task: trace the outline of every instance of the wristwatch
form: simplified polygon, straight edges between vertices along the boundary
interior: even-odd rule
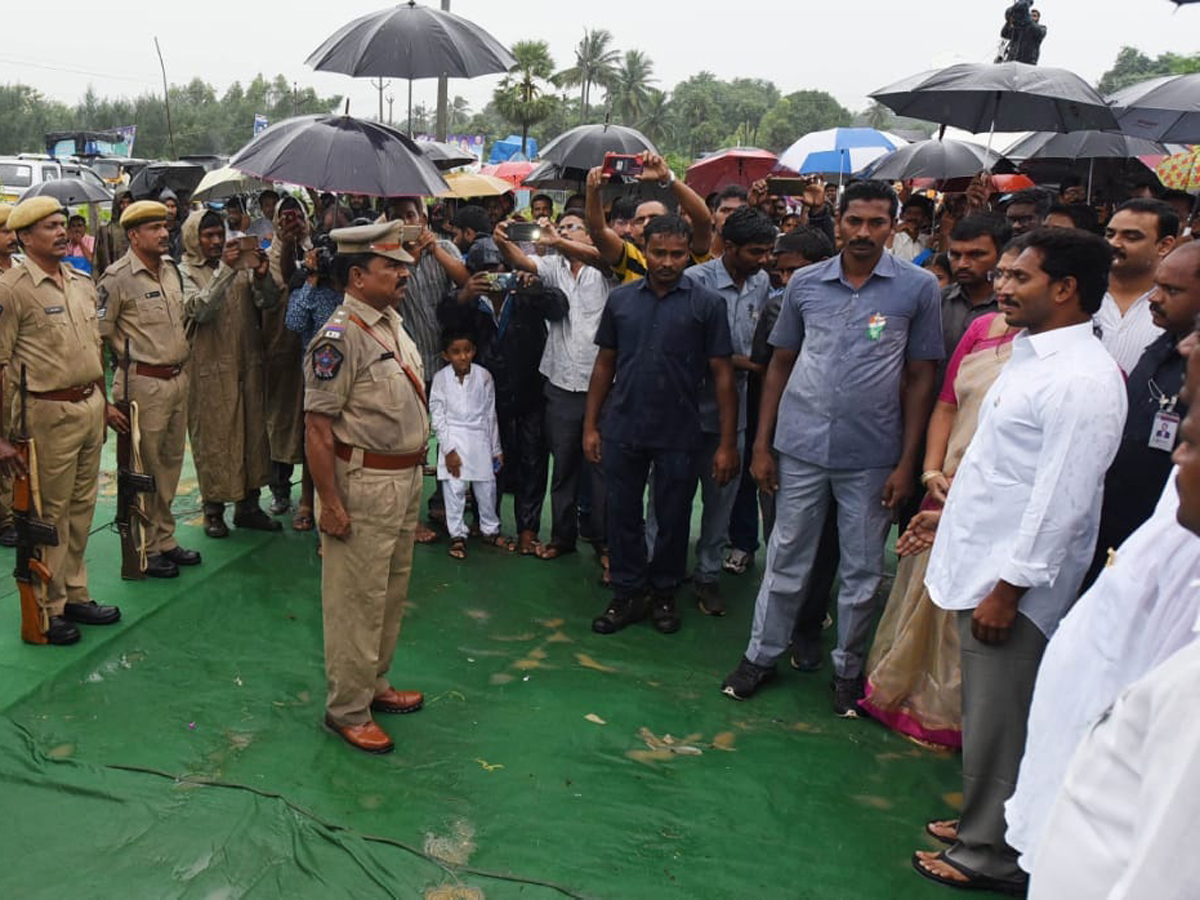
[[[668,168],[668,176],[665,182],[660,181],[658,185],[662,188],[668,188],[675,183],[676,179],[674,171]]]

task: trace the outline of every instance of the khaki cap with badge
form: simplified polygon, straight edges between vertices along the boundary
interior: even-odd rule
[[[66,214],[66,210],[58,200],[47,196],[39,196],[20,201],[9,214],[6,226],[13,231],[18,231],[31,226],[49,216],[56,214]]]
[[[399,221],[332,229],[329,233],[330,238],[336,243],[338,255],[373,254],[405,263],[414,263],[413,257],[403,249],[402,240],[405,224]]]
[[[167,207],[162,203],[156,201],[142,200],[130,204],[121,215],[119,222],[122,228],[130,229],[147,223],[166,220],[168,213]]]

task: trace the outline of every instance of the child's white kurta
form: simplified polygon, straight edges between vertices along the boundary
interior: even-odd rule
[[[495,477],[493,459],[502,453],[495,404],[494,383],[489,371],[473,363],[461,382],[449,364],[434,375],[429,398],[430,415],[438,443],[438,479],[445,481],[452,477],[444,464],[446,456],[451,450],[458,453],[462,466],[458,479],[468,482],[494,481]]]

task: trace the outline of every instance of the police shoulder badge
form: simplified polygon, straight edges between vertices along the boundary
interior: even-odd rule
[[[314,349],[312,353],[312,366],[315,377],[320,380],[330,380],[336,377],[344,360],[343,354],[334,346],[329,343],[324,343]]]

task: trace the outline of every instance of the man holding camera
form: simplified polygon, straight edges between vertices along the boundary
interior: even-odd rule
[[[174,537],[175,520],[170,508],[180,477],[187,435],[188,376],[184,365],[190,352],[184,325],[183,283],[177,265],[170,259],[165,205],[151,201],[139,201],[129,206],[120,217],[131,249],[105,272],[97,288],[99,330],[119,362],[119,371],[114,377],[114,396],[137,402],[140,455],[144,472],[155,478],[155,490],[144,497],[147,520],[143,527],[147,557],[145,575],[167,579],[179,575],[179,567],[200,564],[200,553],[179,547]]]
[[[1000,37],[1008,43],[997,62],[1018,62],[1036,65],[1040,56],[1040,47],[1046,35],[1047,28],[1040,24],[1040,11],[1031,8],[1033,0],[1017,0],[1005,11],[1005,22]]]
[[[322,594],[327,692],[325,724],[353,747],[380,755],[395,749],[392,740],[373,720],[372,712],[399,714],[418,711],[424,703],[420,692],[394,690],[387,677],[398,636],[410,578],[429,423],[420,357],[395,308],[397,297],[403,298],[411,256],[401,247],[399,222],[335,229],[330,234],[337,244],[335,276],[345,288],[345,298],[308,349],[305,364],[306,445],[312,476],[321,505],[319,525],[323,536]]]
[[[260,489],[269,482],[271,466],[265,415],[264,361],[257,311],[277,306],[281,292],[270,274],[267,256],[248,245],[258,242],[256,238],[226,238],[225,224],[215,212],[197,209],[183,225],[184,258],[179,268],[183,277],[185,311],[192,342],[188,426],[204,509],[206,536],[224,539],[230,533],[224,519],[225,503],[235,502],[234,526],[272,532],[283,527],[258,506]]]

